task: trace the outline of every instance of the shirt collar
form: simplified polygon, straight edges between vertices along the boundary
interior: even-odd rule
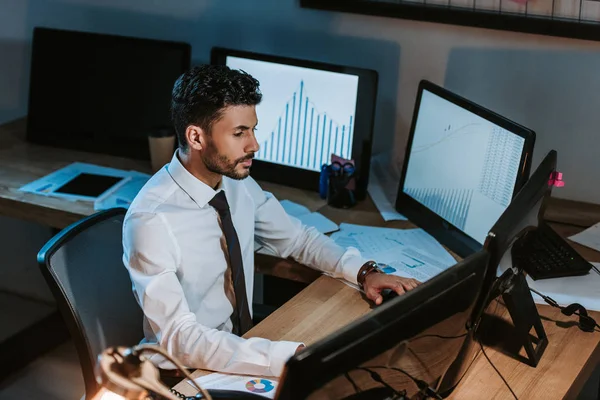
[[[174,154],[170,163],[167,167],[169,173],[173,180],[177,183],[180,188],[186,192],[199,207],[203,207],[207,205],[210,200],[216,195],[216,193],[224,188],[223,183],[225,177],[222,178],[216,191],[212,188],[191,174],[182,164],[178,157],[179,151],[178,149]]]

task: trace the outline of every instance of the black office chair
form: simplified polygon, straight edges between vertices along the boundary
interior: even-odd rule
[[[68,328],[78,353],[85,385],[85,399],[89,400],[96,394],[99,388],[94,375],[94,368],[97,357],[105,347],[117,345],[128,346],[137,344],[143,337],[143,314],[132,293],[132,284],[128,273],[123,264],[122,229],[126,209],[118,208],[100,212],[79,221],[62,230],[43,247],[38,254],[38,262],[42,272],[56,300],[60,312]]]

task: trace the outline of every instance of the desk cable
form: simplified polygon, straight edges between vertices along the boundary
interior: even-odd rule
[[[400,368],[385,366],[367,366],[363,367],[357,367],[352,370],[360,370],[368,372],[373,380],[381,384],[391,390],[398,398],[403,399],[406,395],[406,391],[399,392],[386,383],[378,373],[373,370],[377,369],[392,370],[403,374],[413,381],[419,389],[419,392],[427,396],[427,398],[431,398],[441,400],[442,398],[428,383],[413,376],[407,372]],[[355,389],[356,393],[360,392],[358,387],[347,372],[345,375]]]
[[[504,383],[509,390],[513,396],[515,400],[519,400],[515,393],[506,380],[497,368],[492,362],[486,353],[482,342],[479,342],[482,352],[484,356],[488,362],[492,367]]]
[[[565,307],[559,305],[555,300],[548,296],[547,296],[532,288],[530,288],[530,292],[531,291],[539,296],[548,304],[553,307],[560,309],[562,314],[568,316],[575,315],[579,317],[578,325],[579,329],[585,332],[593,332],[600,328],[600,324],[596,323],[595,319],[589,316],[587,311],[585,307],[578,303],[574,303],[569,305]]]

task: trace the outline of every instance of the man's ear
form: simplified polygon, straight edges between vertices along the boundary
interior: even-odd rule
[[[189,148],[200,151],[204,149],[205,144],[204,133],[203,129],[196,125],[188,125],[185,132],[186,140],[188,144]]]

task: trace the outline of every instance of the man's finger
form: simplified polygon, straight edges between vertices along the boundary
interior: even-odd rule
[[[373,288],[368,288],[366,294],[368,298],[376,303],[376,305],[380,305],[383,300],[383,299],[379,291]]]
[[[399,295],[403,295],[406,291],[404,287],[403,286],[402,282],[399,282],[394,289],[397,294]]]

